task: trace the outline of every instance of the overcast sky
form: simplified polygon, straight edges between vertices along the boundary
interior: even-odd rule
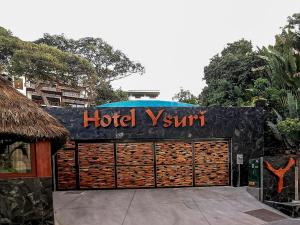
[[[19,1],[15,0],[1,0],[0,25],[11,30],[13,34],[24,40],[32,41],[40,37],[45,33],[56,34],[64,33],[68,37],[75,39],[88,36],[100,37],[116,48],[122,50],[130,59],[141,62],[146,68],[146,73],[142,76],[133,76],[114,82],[112,86],[116,88],[120,87],[125,90],[140,89],[161,90],[160,99],[170,99],[182,87],[189,90],[198,95],[206,83],[202,80],[204,67],[208,64],[211,57],[221,51],[228,42],[232,42],[243,38],[251,40],[254,46],[260,46],[274,43],[274,35],[280,32],[279,27],[285,25],[287,16],[300,11],[300,0],[213,0],[179,0],[105,0],[85,1],[50,0],[46,1],[34,0]]]

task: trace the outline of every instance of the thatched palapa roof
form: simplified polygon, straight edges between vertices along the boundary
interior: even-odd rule
[[[18,138],[24,140],[61,140],[65,139],[69,134],[68,132],[57,120],[42,109],[35,103],[20,93],[0,74],[0,139],[14,139]]]

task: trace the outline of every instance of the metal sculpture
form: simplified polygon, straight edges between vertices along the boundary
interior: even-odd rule
[[[284,180],[284,176],[290,169],[294,164],[295,166],[295,160],[292,158],[290,158],[287,164],[284,168],[275,169],[269,162],[265,161],[264,161],[266,168],[274,174],[278,178],[277,191],[279,193],[281,193],[283,189]]]

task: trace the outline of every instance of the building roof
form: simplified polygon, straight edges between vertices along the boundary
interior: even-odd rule
[[[68,132],[57,120],[42,109],[38,107],[38,105],[30,100],[15,89],[10,82],[5,79],[0,75],[0,139],[8,139],[31,140],[65,140],[69,134]]]
[[[130,90],[126,91],[129,96],[141,97],[145,96],[154,97],[158,97],[160,93],[160,91],[158,90]]]
[[[97,108],[110,107],[196,107],[197,105],[172,101],[153,100],[133,100],[129,101],[124,101],[108,103],[97,106]]]

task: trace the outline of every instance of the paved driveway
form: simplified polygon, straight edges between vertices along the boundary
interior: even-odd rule
[[[250,225],[269,224],[267,218],[260,219],[255,216],[249,215],[254,210],[266,209],[281,214],[256,200],[246,192],[245,188],[221,187],[195,188],[181,188],[147,189],[115,190],[84,191],[54,192],[54,201],[56,225],[197,225]],[[289,221],[282,217],[277,225],[300,224],[300,220],[296,221]]]

